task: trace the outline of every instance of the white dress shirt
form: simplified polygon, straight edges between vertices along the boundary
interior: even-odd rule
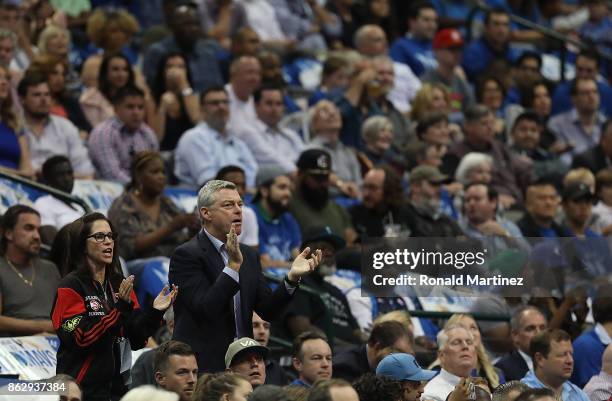
[[[460,381],[461,377],[454,375],[443,369],[442,369],[439,374],[427,383],[421,396],[421,400],[426,401],[446,401],[448,396],[455,388]]]

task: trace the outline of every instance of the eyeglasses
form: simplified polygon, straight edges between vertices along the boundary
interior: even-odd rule
[[[118,235],[116,233],[112,232],[105,233],[101,232],[97,232],[86,237],[87,238],[93,238],[96,242],[100,243],[104,242],[105,238],[107,238],[111,241],[115,241]]]
[[[208,100],[203,103],[207,105],[216,106],[225,105],[225,106],[229,105],[229,100],[225,99],[222,99],[218,100]]]

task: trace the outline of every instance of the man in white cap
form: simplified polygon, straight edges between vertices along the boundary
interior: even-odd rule
[[[243,337],[235,341],[230,344],[225,355],[225,365],[227,371],[241,374],[247,378],[253,388],[264,384],[266,379],[266,373],[265,360],[268,354],[268,348],[263,346],[258,342],[253,339],[247,337]]]
[[[401,401],[419,401],[425,386],[429,380],[436,376],[437,372],[421,368],[414,356],[406,353],[395,353],[387,356],[381,360],[376,369],[376,374],[388,377],[397,381],[401,382],[403,389],[403,396]]]

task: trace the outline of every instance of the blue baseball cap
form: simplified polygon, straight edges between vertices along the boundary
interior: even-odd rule
[[[381,360],[376,369],[376,374],[388,377],[400,381],[416,381],[414,382],[428,381],[438,374],[436,371],[422,369],[412,354],[401,353],[395,353],[387,356]]]

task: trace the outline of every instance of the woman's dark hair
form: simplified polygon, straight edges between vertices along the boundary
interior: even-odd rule
[[[175,57],[181,57],[185,61],[186,73],[188,81],[191,85],[192,81],[190,74],[190,71],[184,56],[179,52],[171,52],[166,55],[162,57],[157,66],[156,73],[151,91],[156,105],[159,106],[161,97],[167,90],[166,86],[165,75],[166,65],[168,60]]]
[[[353,384],[353,385],[359,396],[360,401],[394,400],[398,400],[402,399],[403,389],[401,382],[388,377],[371,373],[366,373],[357,379]]]
[[[525,108],[529,109],[533,108],[533,105],[535,97],[535,89],[540,86],[544,86],[547,90],[550,97],[552,97],[552,92],[550,84],[544,80],[539,80],[534,83],[528,87],[520,91],[521,105]]]
[[[71,259],[72,249],[72,243],[78,234],[78,231],[82,224],[78,219],[61,228],[57,233],[50,248],[49,258],[59,269],[61,277],[64,277],[74,270],[75,266]]]
[[[502,93],[502,101],[506,96],[506,88],[502,80],[496,76],[492,75],[486,75],[481,78],[476,80],[475,87],[475,95],[478,103],[482,103],[483,99],[484,92],[487,82],[492,81],[496,83],[500,89]]]
[[[136,178],[137,174],[150,162],[158,158],[163,164],[163,159],[159,152],[148,150],[137,153],[132,159],[130,168],[131,176],[131,181],[127,184],[126,189],[129,190],[135,188],[137,183]]]
[[[110,101],[112,97],[113,91],[112,85],[108,79],[108,70],[110,63],[113,59],[119,58],[125,61],[125,62],[128,67],[128,71],[129,77],[126,86],[135,85],[135,79],[134,72],[132,68],[128,58],[124,55],[120,53],[115,53],[113,54],[105,55],[102,60],[100,67],[98,78],[98,88],[101,93]]]
[[[76,274],[84,278],[93,278],[90,266],[88,264],[86,256],[87,243],[88,237],[91,233],[92,226],[95,221],[104,220],[109,224],[112,232],[116,232],[111,221],[102,213],[95,212],[87,214],[79,219],[75,222],[78,226],[74,227],[75,233],[75,237],[71,244],[71,252],[70,259],[76,270]],[[120,264],[118,250],[119,248],[117,238],[114,244],[114,249],[112,262],[106,266],[105,275],[106,279],[110,282],[114,289],[118,291],[123,276]]]

